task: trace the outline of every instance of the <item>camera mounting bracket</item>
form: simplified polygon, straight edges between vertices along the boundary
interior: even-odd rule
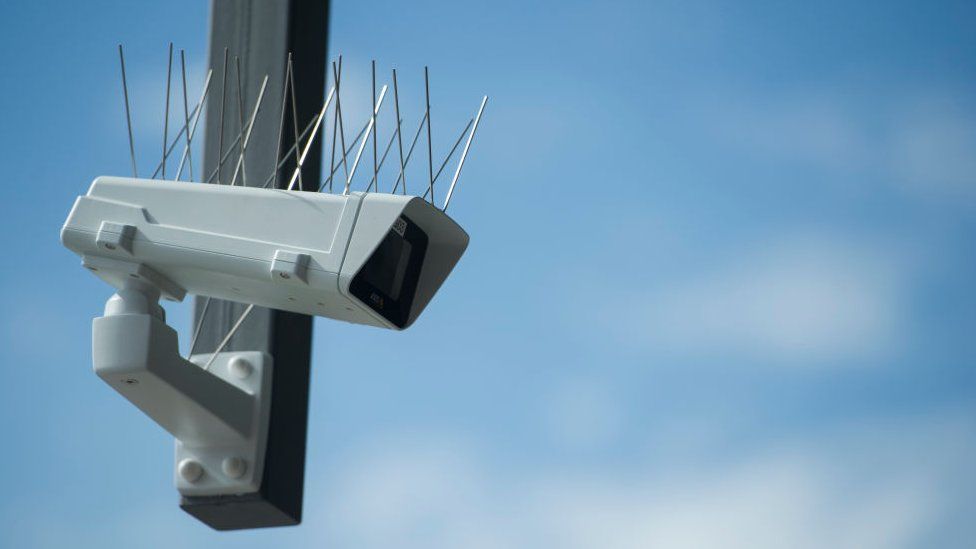
[[[104,316],[93,320],[93,368],[99,377],[176,438],[175,484],[181,494],[187,496],[223,495],[256,492],[261,486],[270,409],[272,359],[268,354],[257,351],[220,353],[206,370],[203,365],[210,361],[211,354],[195,355],[188,360],[179,355],[177,333],[165,323],[165,314],[158,302],[161,294],[180,295],[179,287],[146,265],[122,261],[98,262],[96,269],[111,269],[116,276],[126,276],[117,293],[107,301]]]

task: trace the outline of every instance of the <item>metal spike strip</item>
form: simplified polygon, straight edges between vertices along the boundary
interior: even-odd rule
[[[181,49],[180,54],[182,85],[182,92],[184,111],[184,128],[188,128],[190,115],[188,108],[188,101],[186,83],[185,50]],[[191,150],[191,139],[189,130],[183,132],[186,138],[186,150],[189,154]],[[189,178],[192,182],[193,176],[192,156],[188,156],[189,160]],[[182,170],[178,169],[176,180],[179,181]],[[182,169],[182,161],[180,167]]]
[[[292,59],[290,54],[283,83],[282,110],[277,146],[279,155],[287,108],[290,99],[295,141],[264,184],[264,189],[277,180],[280,170],[295,153],[295,169],[286,189],[292,190],[296,181],[303,190],[301,169],[334,98],[332,153],[329,176],[318,186],[319,193],[328,185],[331,193],[333,180],[340,163],[347,174],[344,194],[348,194],[367,142],[372,133],[374,174],[365,191],[371,192],[374,186],[379,193],[378,177],[393,144],[397,140],[400,168],[391,192],[396,193],[403,181],[402,193],[406,194],[406,168],[425,125],[427,129],[428,169],[428,187],[422,197],[434,203],[434,185],[452,158],[465,134],[470,131],[442,207],[445,212],[450,203],[489,97],[484,96],[475,118],[469,120],[437,171],[433,172],[432,131],[430,111],[429,68],[425,66],[425,111],[406,155],[403,154],[402,120],[400,116],[397,71],[393,69],[394,103],[397,124],[381,157],[378,153],[378,137],[377,118],[389,86],[384,85],[378,98],[375,93],[375,60],[371,63],[374,105],[368,121],[346,149],[340,97],[342,57],[332,63],[335,82],[319,114],[312,119],[300,134],[297,130],[297,113]],[[167,160],[182,138],[185,143],[175,180],[181,180],[184,165],[190,166],[190,180],[193,180],[192,141],[211,88],[213,70],[208,70],[201,97],[193,109],[189,109],[186,82],[185,50],[180,49],[181,78],[184,112],[184,123],[172,143],[168,143],[168,128],[171,91],[173,43],[169,47],[162,158],[151,177],[161,176],[165,179]],[[246,184],[246,150],[265,93],[268,77],[264,78],[250,119],[245,125],[242,77],[239,57],[235,57],[238,92],[238,115],[241,131],[227,151],[223,146],[224,117],[226,113],[226,86],[229,50],[225,48],[224,55],[218,148],[222,154],[219,162],[206,181],[221,180],[222,167],[237,146],[238,158],[230,185],[236,185],[238,173],[242,174],[242,184]],[[119,43],[119,52],[130,154],[134,177],[138,177],[134,147],[123,46]],[[357,140],[360,144],[350,171],[347,166],[348,155],[356,145]],[[337,138],[341,146],[339,164],[335,160]]]
[[[289,51],[288,61],[283,79],[282,96],[282,102],[278,134],[276,142],[276,158],[280,158],[280,153],[286,117],[287,95],[288,94],[291,66],[291,54]],[[275,169],[272,175],[274,188],[278,188],[278,175],[281,169],[280,163]],[[297,143],[293,148],[297,148]]]
[[[398,95],[398,89],[396,71],[394,67],[392,70],[394,89],[394,95],[395,111],[397,123],[396,135],[398,144],[400,165],[400,170],[398,178],[394,185],[392,192],[395,194],[397,187],[401,178],[403,178],[403,194],[406,195],[405,166],[402,142],[401,122],[402,122],[400,113]]]
[[[310,150],[322,121],[334,96],[335,90],[334,86],[330,91],[326,100],[319,114],[315,119],[314,126],[308,139],[304,150],[298,158],[297,165],[288,186],[288,190],[292,190],[297,177],[299,177],[305,160]]]
[[[333,167],[330,175],[320,184],[318,191],[322,192],[326,185],[329,185],[331,191],[333,180],[336,174],[355,146],[356,143],[366,131],[368,127],[368,121],[356,135],[349,146],[342,155],[342,160]]]
[[[432,140],[431,136],[432,130],[431,126],[430,105],[429,78],[429,74],[428,67],[425,66],[424,72],[425,84],[426,108],[427,130],[428,157],[429,177],[429,184],[430,200],[433,205],[434,199],[433,175],[432,162]]]
[[[195,134],[202,112],[202,108],[204,101],[208,98],[213,72],[211,68],[207,73],[203,90],[201,97],[193,111],[189,115],[195,119],[193,125],[188,132],[188,142],[184,150],[179,166],[177,174],[177,180],[182,173],[184,163],[190,156],[190,151],[192,140]],[[188,128],[185,126],[181,130],[181,134]]]
[[[335,170],[335,149],[338,130],[339,102],[339,88],[340,84],[335,72],[333,72],[334,84],[336,91],[336,106],[334,110],[331,150],[330,169],[330,175],[329,180],[331,193],[331,175]],[[331,63],[335,68],[335,62]],[[319,191],[321,191],[321,187],[320,185]]]
[[[379,161],[378,168],[381,171],[387,157],[391,149],[394,142],[397,138],[399,133],[397,128],[391,136],[384,150],[384,152]],[[380,192],[376,177],[375,177],[370,181],[370,186],[376,184],[377,188],[377,192]]]
[[[350,191],[351,182],[354,177],[368,138],[369,130],[368,128],[366,133],[361,140],[360,146],[353,164],[352,170],[347,179],[344,195],[348,195]],[[369,123],[371,128],[374,124],[376,115],[381,106],[387,90],[387,86],[384,86],[374,107],[372,110],[373,114]]]
[[[170,41],[168,51],[168,61],[166,85],[166,93],[164,117],[164,127],[162,147],[162,179],[166,180],[165,178],[168,136],[169,109],[170,101],[171,80],[172,70],[173,45]]]
[[[219,121],[218,140],[218,159],[223,153],[224,116],[225,116],[227,69],[229,50],[224,47],[223,72],[222,77],[220,115]],[[221,168],[223,163],[222,161],[217,164],[217,184],[222,184],[221,173]]]
[[[231,186],[235,185],[239,171],[243,174],[243,167],[245,163],[245,155],[250,139],[256,119],[262,105],[269,77],[265,75],[249,122],[247,127],[247,131],[244,137],[241,155],[231,180]]]
[[[470,118],[467,124],[459,135],[448,155],[445,158],[434,177],[434,181],[435,183],[458,147],[474,121],[475,120]],[[422,198],[426,199],[428,195],[426,190]]]
[[[373,160],[373,178],[367,187],[366,192],[369,192],[371,188],[376,181],[378,172],[377,145],[377,134],[378,132],[375,109],[372,113],[372,126]],[[375,104],[376,100],[376,63],[373,59],[371,64],[372,76],[372,97],[371,104]]]
[[[412,156],[415,147],[418,141],[427,119],[425,114],[421,120],[410,147],[408,153],[404,162],[404,168],[408,164]],[[396,189],[399,182],[403,179],[405,174],[401,173],[399,178],[394,186],[394,193]]]
[[[342,70],[342,56],[340,55],[338,59],[338,70],[335,62],[333,65],[333,73],[337,88],[336,101],[336,115],[338,119],[340,142],[343,151],[347,151],[344,135],[344,128],[339,90],[341,82]],[[341,160],[344,172],[347,178],[349,174],[347,162],[347,153],[344,152]],[[332,192],[333,181],[335,169],[333,168],[328,179],[330,193]],[[357,136],[353,143],[360,138]]]
[[[122,44],[118,44],[120,60],[122,83],[123,85],[124,99],[128,137],[130,152],[130,156],[132,165],[133,177],[138,178],[138,173],[134,149],[134,142],[133,138],[127,83],[123,50]]]
[[[294,69],[292,61],[292,55],[290,52],[288,60],[289,70],[288,71],[291,89],[292,124],[293,128],[296,147],[300,147],[300,139],[297,127],[298,123],[295,88],[294,79]],[[303,181],[300,166],[299,167],[298,173],[299,189],[304,190]]]
[[[238,117],[240,130],[243,134],[245,128],[244,117],[244,109],[243,88],[241,80],[240,56],[235,56],[237,86],[238,110]],[[243,186],[247,186],[246,179],[245,144],[249,135],[248,131],[244,139],[240,139],[238,145],[240,156],[239,162],[241,177]],[[234,185],[236,178],[236,168],[235,173],[231,180],[231,185]]]
[[[488,99],[486,94],[482,101],[477,114],[475,118],[475,122],[469,135],[450,186],[442,209],[445,213],[452,197],[454,190],[474,137]]]

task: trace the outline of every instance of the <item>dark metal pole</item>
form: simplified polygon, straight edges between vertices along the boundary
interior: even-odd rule
[[[241,59],[245,109],[252,107],[265,74],[269,76],[268,89],[248,147],[245,170],[248,185],[261,186],[277,164],[279,111],[282,100],[282,83],[289,51],[293,54],[299,131],[318,112],[324,97],[328,16],[328,0],[212,0],[209,48],[210,67],[219,72],[225,48]],[[299,524],[301,520],[311,355],[312,317],[256,307],[228,344],[227,350],[260,350],[273,355],[271,416],[261,488],[256,493],[224,496],[182,497],[181,506],[184,510],[217,530],[228,530]],[[196,352],[204,353],[214,350],[246,307],[240,303],[212,300],[200,331]],[[223,151],[218,151],[220,102],[211,101],[207,104],[203,173],[212,173]],[[314,148],[303,164],[304,176],[313,181],[321,180],[319,148]],[[295,130],[288,115],[280,149],[285,152],[293,145]],[[238,117],[226,117],[224,132],[233,137],[241,131]],[[232,105],[238,100],[236,84],[227,88],[227,102]],[[204,301],[198,298],[195,304],[194,327],[200,320]],[[222,170],[221,184],[229,184],[233,169]],[[294,159],[283,166],[281,174],[293,173]],[[210,97],[221,97],[226,90],[212,89]],[[214,75],[215,86],[226,79]],[[282,175],[277,181],[287,183],[289,177]]]

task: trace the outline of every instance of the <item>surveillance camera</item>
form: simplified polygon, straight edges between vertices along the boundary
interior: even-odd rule
[[[170,76],[167,80],[162,157],[149,179],[139,179],[123,47],[118,45],[132,177],[98,177],[75,203],[61,231],[62,244],[81,257],[83,266],[117,290],[91,328],[94,373],[176,438],[174,477],[184,510],[217,530],[297,524],[301,518],[309,375],[309,318],[268,312],[238,333],[256,306],[396,330],[408,329],[423,312],[466,250],[469,236],[446,213],[489,97],[483,96],[476,115],[466,125],[435,174],[428,67],[424,67],[425,110],[405,155],[397,69],[392,69],[392,103],[397,123],[383,157],[378,156],[378,123],[389,86],[383,85],[376,96],[376,64],[372,64],[373,98],[368,120],[347,148],[339,90],[342,60],[332,64],[332,84],[320,109],[299,134],[299,119],[307,119],[306,100],[323,87],[324,59],[315,54],[305,57],[312,85],[296,88],[292,55],[257,65],[271,67],[254,96],[247,123],[240,61],[237,66],[237,140],[225,147],[225,106],[230,48],[223,47],[223,74],[208,71],[197,106],[190,110],[183,83],[183,125],[170,140]],[[166,324],[161,299],[181,301],[188,292],[203,297],[186,359],[180,354],[176,330]],[[407,165],[423,129],[427,128],[427,195],[407,196]],[[259,116],[270,76],[285,74],[280,110],[272,110],[270,123]],[[379,193],[383,164],[395,140],[400,170],[389,194]],[[373,176],[364,193],[351,191],[369,139],[373,144]],[[435,183],[457,150],[460,155],[440,208],[434,205]],[[318,147],[324,147],[330,117],[333,134],[331,172],[319,181]],[[203,155],[194,178],[194,133],[205,114]],[[342,194],[331,195],[339,167],[343,168]],[[225,301],[247,303],[232,322],[224,314],[237,308]],[[167,179],[178,145],[183,151],[172,180]],[[212,298],[219,301],[216,318],[204,322]],[[248,151],[263,145],[276,147],[256,156]],[[263,184],[253,178],[255,171],[269,173]],[[277,136],[264,133],[276,119]],[[220,340],[214,330],[230,327]],[[207,352],[194,355],[199,342]]]
[[[352,193],[340,195],[99,176],[85,195],[78,198],[60,234],[63,244],[82,258],[84,266],[119,290],[135,276],[153,281],[165,299],[180,300],[188,293],[398,330],[410,326],[421,314],[465,251],[469,238],[463,229],[441,210],[418,197],[378,193]],[[133,271],[137,264],[144,274]]]
[[[410,326],[426,307],[466,249],[469,235],[441,210],[415,196],[355,192],[342,195],[100,176],[74,205],[60,234],[63,244],[82,258],[83,265],[118,290],[93,324],[93,361],[96,374],[177,438],[175,482],[182,496],[216,497],[256,492],[261,485],[271,406],[273,356],[261,351],[211,353],[183,358],[179,352],[176,332],[167,325],[158,299],[181,300],[189,293],[399,330]]]

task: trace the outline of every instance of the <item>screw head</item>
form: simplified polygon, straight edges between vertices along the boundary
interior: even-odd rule
[[[222,463],[222,470],[227,477],[235,479],[242,477],[245,473],[247,469],[247,462],[242,458],[234,456],[232,457],[225,458]]]
[[[253,367],[249,361],[244,358],[239,356],[235,356],[229,361],[228,368],[232,375],[239,379],[244,379],[250,376],[253,371]]]
[[[186,482],[195,483],[202,477],[204,471],[202,465],[197,461],[188,458],[180,461],[178,465],[178,473]]]

